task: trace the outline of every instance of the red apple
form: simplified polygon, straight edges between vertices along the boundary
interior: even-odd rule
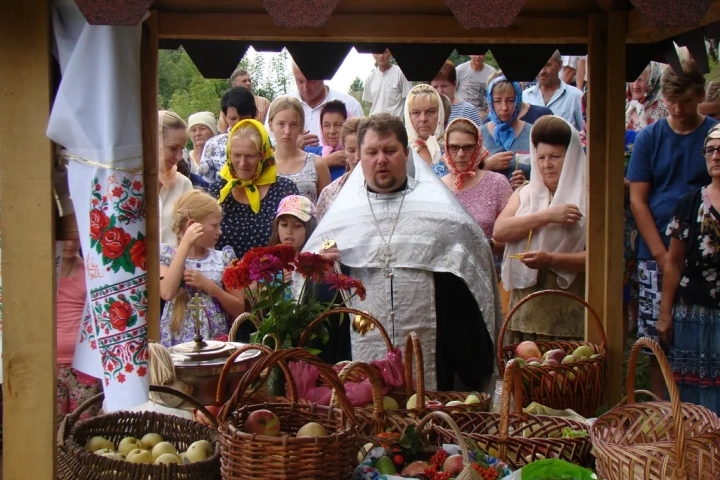
[[[462,455],[457,454],[448,456],[443,465],[442,471],[445,473],[449,473],[452,478],[458,475],[462,472],[464,467],[463,463],[463,459]]]
[[[557,365],[561,363],[557,360],[553,359],[546,359],[543,363],[547,365]]]
[[[562,362],[563,358],[565,358],[566,354],[564,350],[560,349],[556,349],[546,352],[543,356],[543,360],[552,359],[557,361],[558,362]]]
[[[535,362],[542,363],[542,362],[541,358],[536,357],[532,357],[527,359],[527,363],[529,364],[533,362]]]
[[[270,436],[278,436],[281,428],[279,418],[271,411],[265,409],[261,409],[251,412],[248,416],[244,424],[244,432],[252,434]]]
[[[542,355],[540,351],[535,342],[529,341],[522,342],[516,347],[515,352],[516,356],[523,359],[527,361],[530,358],[535,357],[540,358]]]

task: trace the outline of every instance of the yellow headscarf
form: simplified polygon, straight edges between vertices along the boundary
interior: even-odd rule
[[[244,188],[252,210],[256,215],[260,210],[260,195],[257,187],[263,185],[269,185],[275,183],[277,178],[277,170],[274,157],[274,153],[270,143],[269,137],[263,125],[255,120],[249,119],[240,121],[233,127],[228,135],[228,140],[226,145],[227,157],[226,163],[220,171],[220,176],[227,181],[226,185],[221,189],[218,203],[222,203],[235,186],[239,185]],[[242,180],[238,179],[231,162],[231,140],[235,132],[243,126],[251,126],[259,131],[261,138],[261,158],[258,164],[255,174],[251,180]]]

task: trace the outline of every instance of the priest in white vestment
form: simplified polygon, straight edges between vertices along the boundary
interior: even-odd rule
[[[366,300],[353,299],[353,307],[370,313],[382,323],[396,346],[403,347],[409,332],[414,331],[420,336],[423,350],[426,388],[430,390],[485,389],[493,370],[495,339],[502,321],[498,287],[490,248],[481,228],[427,165],[421,161],[411,166],[412,177],[408,175],[408,137],[402,119],[386,114],[377,114],[360,123],[358,134],[362,167],[355,170],[305,246],[304,251],[320,252],[324,241],[333,240],[340,252],[340,263],[343,271],[362,281],[368,290]],[[363,335],[351,330],[347,319],[339,326],[333,326],[328,347],[336,351],[346,344],[347,356],[355,360],[370,361],[382,358],[388,353],[381,336],[372,330]]]

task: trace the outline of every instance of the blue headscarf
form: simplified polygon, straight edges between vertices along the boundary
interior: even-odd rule
[[[494,139],[497,144],[502,146],[506,151],[510,151],[513,142],[515,138],[514,130],[512,125],[518,117],[521,110],[522,98],[522,91],[519,83],[515,82],[510,82],[514,88],[516,96],[515,101],[515,106],[510,120],[506,122],[502,122],[499,118],[494,109],[492,92],[495,85],[500,82],[508,82],[505,76],[502,75],[495,78],[490,84],[486,93],[489,110],[489,116],[495,127],[493,134]]]

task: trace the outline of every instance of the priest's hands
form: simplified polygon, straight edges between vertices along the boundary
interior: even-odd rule
[[[550,266],[552,259],[552,253],[546,251],[539,250],[533,251],[524,252],[520,261],[524,264],[529,268],[534,269],[539,269]]]
[[[327,249],[320,249],[320,255],[324,258],[333,262],[339,260],[341,255],[339,250],[336,245],[332,247]]]

